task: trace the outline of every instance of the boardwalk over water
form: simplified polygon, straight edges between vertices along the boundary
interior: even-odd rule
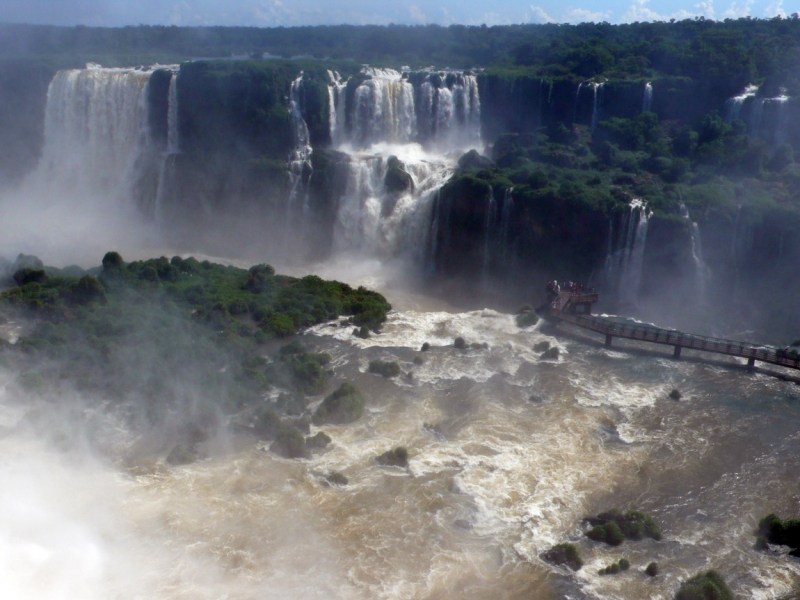
[[[800,356],[794,358],[787,355],[786,350],[743,342],[684,333],[674,330],[661,328],[651,325],[635,323],[622,323],[614,321],[609,318],[551,310],[548,314],[552,319],[571,323],[579,327],[605,335],[605,345],[610,348],[614,337],[673,346],[675,358],[680,358],[681,350],[685,348],[743,358],[748,360],[748,367],[753,368],[756,361],[769,363],[795,369],[800,369]]]

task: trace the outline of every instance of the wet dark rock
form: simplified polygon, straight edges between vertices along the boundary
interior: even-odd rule
[[[653,577],[657,576],[659,570],[658,566],[656,562],[652,562],[647,565],[645,572],[648,576]]]
[[[623,558],[618,561],[618,563],[621,571],[625,571],[629,570],[630,566],[630,563],[628,559],[624,558]]]
[[[289,426],[281,426],[276,433],[275,441],[270,446],[270,451],[286,458],[306,458],[310,455],[306,448],[305,439],[303,435],[297,428]]]
[[[463,350],[467,348],[467,344],[463,337],[457,337],[454,341],[454,346],[456,349]]]
[[[341,473],[337,472],[331,472],[326,476],[326,480],[332,485],[337,486],[343,486],[348,485],[349,481],[347,477]]]
[[[528,401],[535,404],[540,404],[544,403],[545,400],[543,396],[537,394],[533,394],[529,396]]]
[[[470,344],[470,348],[475,349],[488,349],[489,347],[488,343],[484,342],[485,343],[480,343],[474,342]]]
[[[458,166],[460,170],[479,169],[489,169],[493,164],[492,159],[482,156],[477,150],[473,149],[460,157],[458,161]]]
[[[532,310],[525,312],[521,313],[516,316],[516,323],[519,328],[525,328],[538,324],[539,318],[536,313]]]
[[[682,394],[681,393],[678,389],[674,388],[673,388],[669,394],[669,397],[674,400],[678,401],[682,398]]]
[[[431,349],[429,348],[431,347],[429,343],[428,342],[424,342],[421,348],[422,353],[423,352],[426,352]]]
[[[698,574],[682,584],[675,597],[675,600],[734,600],[734,596],[722,577],[715,570],[711,570],[704,573]]]
[[[550,349],[551,345],[549,341],[545,340],[538,343],[533,346],[533,350],[536,352],[544,352]]]
[[[400,467],[404,468],[408,466],[408,452],[406,448],[401,446],[386,452],[377,457],[376,460],[379,465]]]
[[[549,550],[543,553],[540,557],[547,562],[559,566],[563,565],[568,567],[574,571],[579,571],[583,564],[576,546],[570,543],[562,543],[555,546]]]
[[[790,554],[794,556],[800,556],[800,520],[796,519],[789,519],[782,521],[776,514],[769,514],[760,521],[756,533],[757,537],[756,548],[760,550],[766,550],[768,544],[787,546],[791,549]]]
[[[473,527],[472,523],[465,519],[458,519],[452,524],[457,528],[467,531],[472,531]]]
[[[199,458],[198,454],[192,446],[180,444],[174,447],[164,461],[171,466],[179,466],[193,463]]]
[[[404,192],[413,190],[414,184],[413,179],[406,169],[405,164],[395,156],[390,156],[387,160],[387,170],[384,179],[384,183],[386,191],[392,193],[399,194]]]
[[[324,449],[327,445],[331,443],[332,439],[325,433],[320,431],[316,435],[307,437],[305,441],[306,448],[310,450]]]
[[[423,357],[418,355],[414,357],[413,362],[415,365],[419,366],[424,365],[425,361]]]
[[[318,426],[324,423],[341,424],[351,423],[359,418],[363,414],[365,402],[362,392],[351,382],[345,382],[335,391],[323,400],[313,416],[313,423]]]

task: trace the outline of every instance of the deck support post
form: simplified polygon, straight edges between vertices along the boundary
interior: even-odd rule
[[[679,360],[681,358],[681,354],[682,346],[678,345],[674,346],[674,351],[673,356],[674,358]]]
[[[606,334],[605,339],[605,347],[607,348],[611,348],[612,346],[612,339],[613,339],[612,335],[608,334]]]
[[[751,356],[748,360],[747,367],[748,371],[754,371],[755,367],[755,358]]]

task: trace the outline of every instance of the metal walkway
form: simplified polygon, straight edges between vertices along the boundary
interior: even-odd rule
[[[619,323],[603,317],[575,314],[551,309],[548,314],[553,319],[571,323],[580,327],[605,335],[605,345],[610,348],[614,337],[674,346],[674,358],[680,358],[682,348],[686,348],[744,358],[748,360],[748,367],[753,368],[756,360],[795,369],[800,369],[800,356],[793,358],[787,355],[786,350],[770,347],[754,345],[750,343],[683,333],[678,331],[643,324]]]

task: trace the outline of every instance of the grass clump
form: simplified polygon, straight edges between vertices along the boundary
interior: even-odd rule
[[[541,558],[547,562],[559,566],[563,565],[568,567],[574,571],[578,571],[583,566],[583,562],[575,545],[570,543],[562,543],[555,546],[542,554]]]
[[[734,600],[733,594],[721,576],[714,569],[695,576],[683,583],[675,596],[675,600]]]
[[[377,463],[384,466],[395,466],[404,468],[408,466],[408,459],[409,457],[407,449],[401,446],[385,452],[376,458]]]
[[[363,415],[365,402],[362,392],[351,382],[345,382],[340,387],[322,401],[313,416],[313,423],[318,426],[325,423],[338,424],[344,424],[354,422]]]
[[[370,361],[368,370],[371,373],[377,374],[387,378],[395,377],[401,373],[399,364],[395,361],[390,361],[374,360]]]

